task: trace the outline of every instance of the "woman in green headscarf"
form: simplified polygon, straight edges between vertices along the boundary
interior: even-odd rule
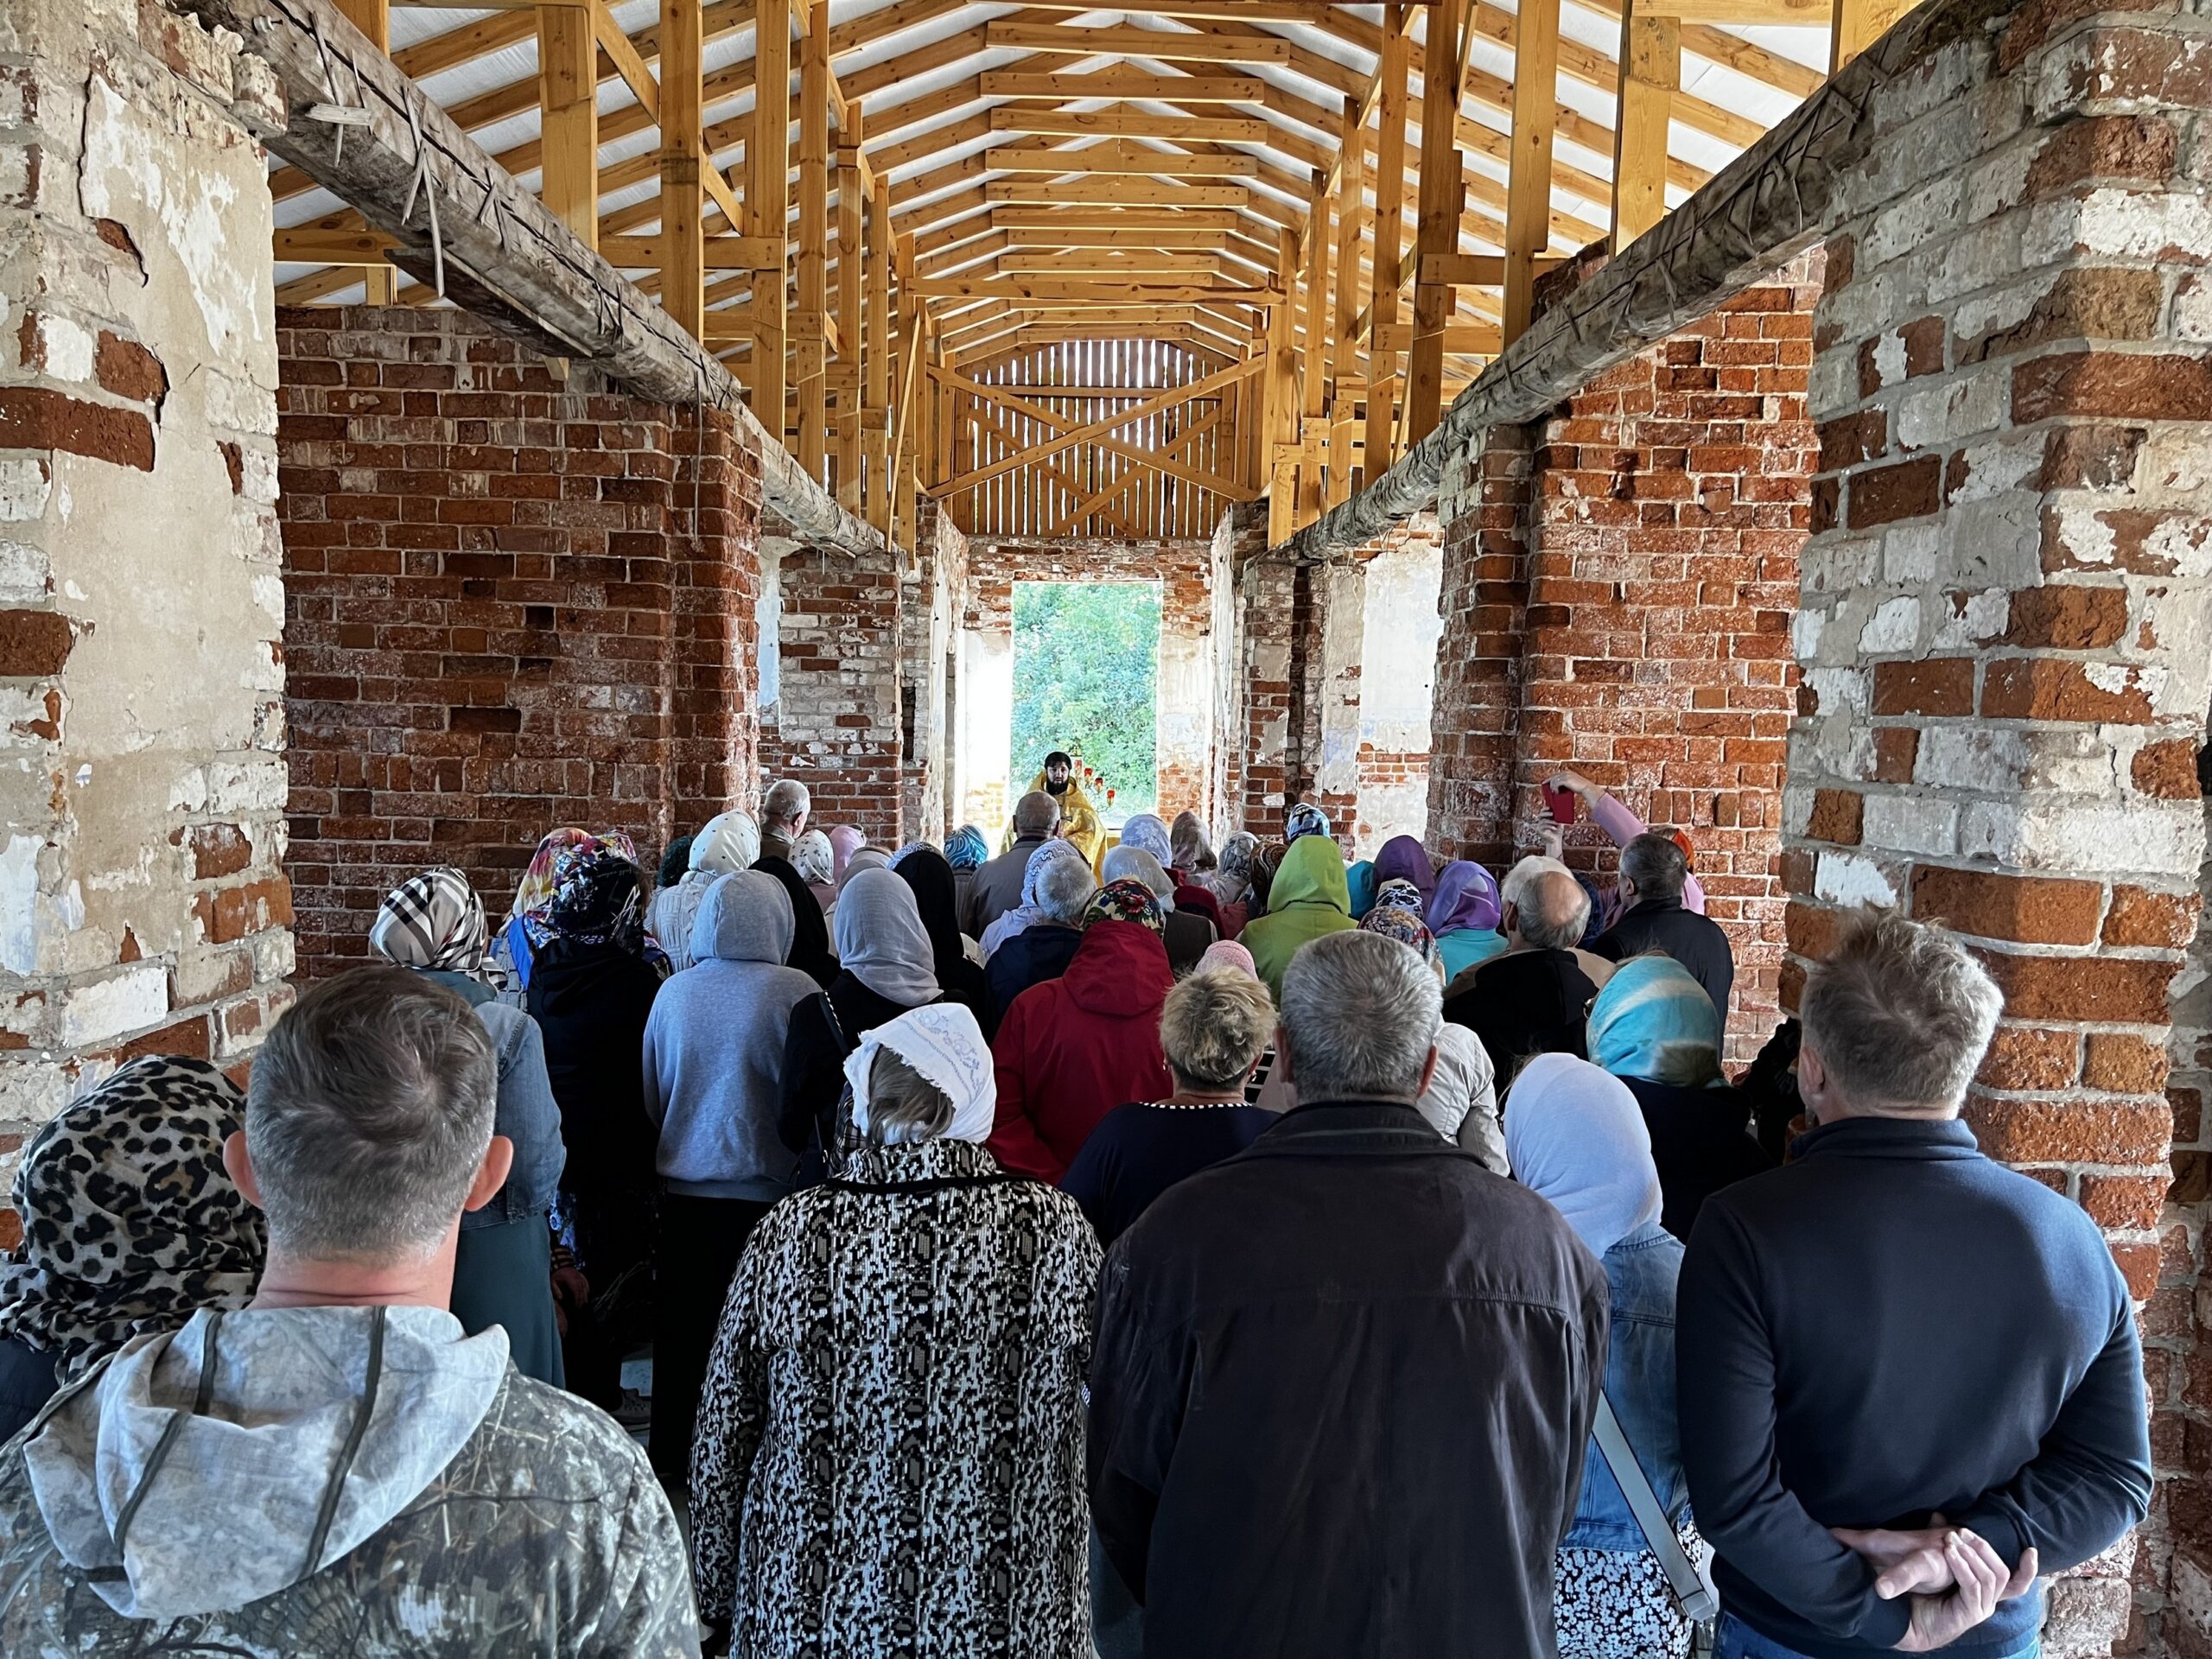
[[[1338,843],[1327,835],[1304,835],[1290,843],[1274,877],[1264,916],[1248,923],[1240,938],[1251,952],[1257,973],[1280,1006],[1283,975],[1294,954],[1303,944],[1330,933],[1353,929],[1345,866]]]

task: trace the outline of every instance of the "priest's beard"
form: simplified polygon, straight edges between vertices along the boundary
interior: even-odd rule
[[[1054,796],[1058,796],[1065,791],[1071,779],[1063,780],[1056,785],[1047,777],[1046,783],[1046,791]]]

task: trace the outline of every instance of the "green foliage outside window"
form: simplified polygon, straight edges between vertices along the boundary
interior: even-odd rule
[[[1014,791],[1024,790],[1051,750],[1065,749],[1102,775],[1093,801],[1112,823],[1156,807],[1155,698],[1161,594],[1158,583],[1016,583],[1014,589],[1014,704],[1009,774]],[[1116,791],[1110,805],[1104,795],[1109,787]]]

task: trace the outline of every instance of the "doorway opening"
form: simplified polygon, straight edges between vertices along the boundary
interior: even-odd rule
[[[1013,703],[1008,776],[1016,794],[1037,774],[1045,755],[1057,748],[1073,755],[1093,804],[1110,826],[1157,807],[1156,715],[1161,594],[1159,581],[1128,582],[1016,582],[1013,589]]]

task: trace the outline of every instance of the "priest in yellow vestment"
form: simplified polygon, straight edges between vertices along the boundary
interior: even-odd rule
[[[1099,879],[1107,843],[1106,828],[1096,809],[1073,773],[1075,766],[1067,753],[1055,751],[1046,756],[1044,766],[1029,787],[1031,791],[1041,791],[1052,796],[1061,810],[1058,836],[1071,842],[1091,866],[1095,877]],[[1001,852],[1012,846],[1014,835],[1010,825],[1001,843]]]

